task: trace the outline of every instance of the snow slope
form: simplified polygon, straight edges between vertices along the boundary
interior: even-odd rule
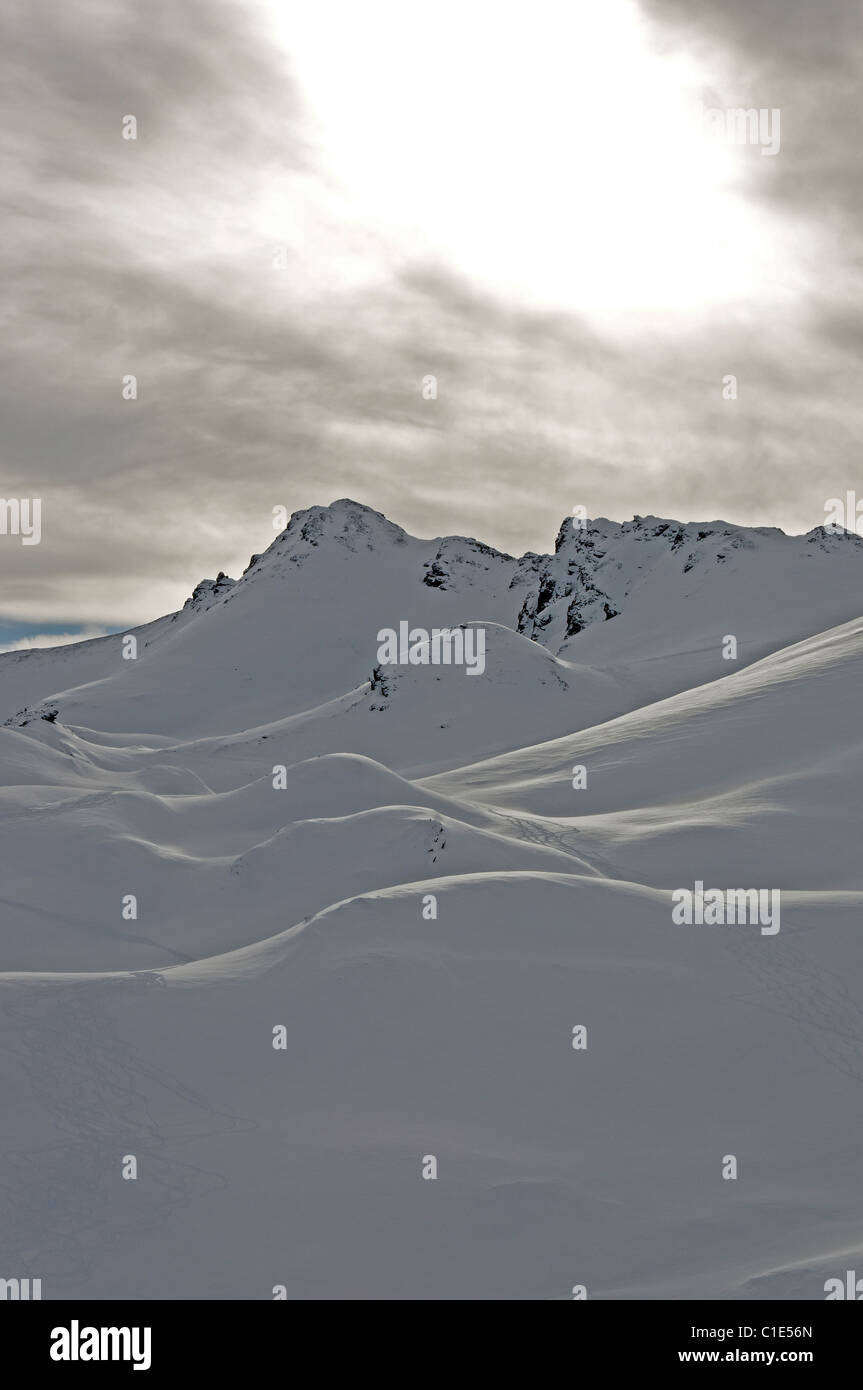
[[[0,658],[0,842],[3,846],[0,1029],[2,1277],[43,1278],[43,1298],[270,1298],[280,1284],[291,1298],[569,1299],[580,1284],[589,1298],[822,1299],[824,1282],[863,1260],[858,1168],[863,1057],[859,715],[863,660],[860,542],[818,530],[808,537],[648,518],[562,527],[554,556],[508,557],[465,537],[418,541],[370,510],[346,501],[301,513],[239,580],[203,581],[183,611],[138,630],[138,660],[123,661],[121,637]],[[671,892],[695,884],[781,890],[781,930],[675,925]],[[405,620],[427,629],[463,624],[487,634],[485,669],[377,662],[377,631]],[[728,633],[740,639],[735,662],[720,655]],[[137,1156],[137,1180],[122,1180],[124,1155]],[[729,1154],[739,1162],[736,1181],[721,1176]]]

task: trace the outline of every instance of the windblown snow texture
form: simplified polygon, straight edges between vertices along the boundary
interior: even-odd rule
[[[508,556],[467,537],[418,540],[367,507],[344,501],[302,512],[239,579],[202,580],[183,609],[135,631],[137,659],[123,659],[124,635],[0,657],[0,830],[3,842],[0,1108],[2,1277],[42,1278],[44,1298],[270,1299],[279,1285],[294,1299],[566,1299],[582,1284],[589,1298],[822,1299],[825,1279],[863,1265],[859,1170],[863,1070],[860,692],[863,685],[863,543],[820,527],[808,535],[647,517],[562,526],[553,555]],[[695,883],[782,890],[781,931],[673,924],[670,893]],[[471,625],[486,632],[486,669],[377,663],[377,632],[405,621],[427,629]],[[729,1154],[739,1176],[722,1179]]]

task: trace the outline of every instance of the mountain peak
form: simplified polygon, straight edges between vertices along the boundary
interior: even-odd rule
[[[282,535],[299,536],[315,545],[323,536],[346,539],[380,535],[396,540],[406,537],[406,532],[382,513],[366,505],[347,498],[341,498],[326,506],[318,506],[299,510],[293,513]]]

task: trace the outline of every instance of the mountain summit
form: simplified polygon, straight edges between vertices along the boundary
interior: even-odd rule
[[[242,577],[201,581],[181,611],[128,633],[66,647],[0,656],[0,722],[22,723],[47,710],[64,723],[130,733],[225,734],[308,712],[346,696],[372,678],[379,630],[405,622],[422,629],[489,622],[543,648],[560,661],[598,673],[572,682],[574,695],[543,730],[550,736],[730,673],[722,641],[736,638],[736,670],[783,646],[858,616],[863,592],[863,540],[817,528],[806,536],[792,537],[772,528],[744,528],[720,521],[684,524],[651,516],[620,523],[602,519],[562,522],[553,553],[513,557],[470,537],[451,536],[422,541],[363,504],[342,498],[328,506],[298,510],[264,553],[253,555]],[[514,678],[526,660],[515,641],[510,650]],[[123,659],[124,637],[135,637],[135,659]]]

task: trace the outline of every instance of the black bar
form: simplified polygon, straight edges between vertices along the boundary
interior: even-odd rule
[[[132,1374],[135,1355],[148,1377],[188,1370],[198,1375],[248,1374],[269,1365],[292,1378],[311,1352],[316,1372],[332,1371],[342,1354],[354,1375],[371,1371],[390,1376],[401,1357],[398,1347],[405,1335],[420,1337],[422,1369],[428,1375],[439,1355],[442,1374],[451,1375],[461,1358],[449,1338],[440,1336],[458,1309],[442,1316],[407,1302],[399,1304],[398,1321],[378,1324],[372,1307],[367,1302],[357,1314],[341,1303],[301,1301],[295,1308],[284,1302],[99,1302],[81,1301],[0,1303],[4,1359],[14,1359],[18,1374],[48,1371],[52,1377],[99,1373]],[[863,1321],[856,1309],[829,1302],[571,1302],[564,1308],[549,1308],[541,1326],[542,1342],[524,1341],[513,1346],[512,1323],[490,1334],[482,1327],[479,1301],[467,1303],[469,1322],[462,1329],[475,1356],[509,1365],[511,1356],[540,1356],[533,1379],[554,1352],[564,1356],[572,1374],[636,1370],[647,1373],[712,1365],[733,1372],[738,1366],[760,1365],[765,1371],[792,1365],[819,1372],[856,1372]],[[83,1359],[79,1353],[103,1349],[102,1328],[119,1330],[104,1337],[105,1360]],[[77,1348],[79,1360],[52,1359],[52,1348],[70,1354]],[[149,1329],[149,1367],[143,1364],[148,1354],[144,1329]],[[113,1350],[129,1359],[107,1359]]]

